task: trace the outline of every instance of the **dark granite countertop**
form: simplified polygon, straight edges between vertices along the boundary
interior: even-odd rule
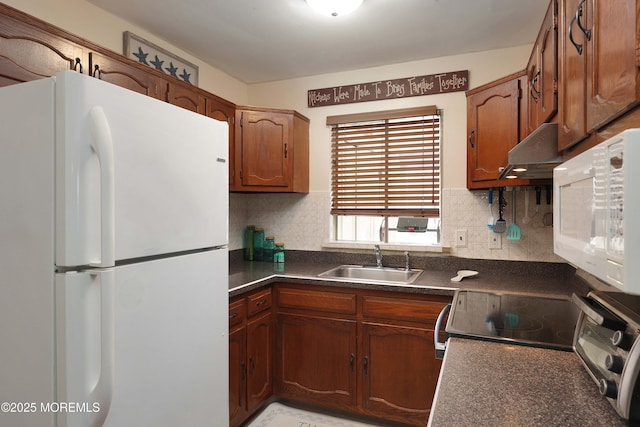
[[[458,289],[486,290],[496,292],[507,292],[568,298],[573,292],[586,293],[583,284],[574,277],[575,270],[566,264],[479,260],[450,257],[438,257],[412,258],[412,268],[419,268],[425,270],[413,284],[376,284],[351,281],[344,279],[330,279],[318,277],[318,274],[342,264],[372,265],[366,256],[354,254],[299,253],[292,251],[287,253],[288,260],[283,264],[254,261],[244,261],[238,256],[233,257],[229,267],[229,296],[233,297],[282,280],[289,282],[344,287],[374,289],[415,293],[426,293],[452,295]],[[479,275],[463,279],[461,282],[451,282],[451,278],[456,276],[458,270],[477,270]],[[388,266],[402,266],[402,260],[398,257],[388,256]]]
[[[434,427],[462,427],[561,426],[565,427],[578,426],[582,427],[625,426],[626,422],[618,416],[607,400],[598,393],[596,385],[589,376],[575,353],[470,339],[449,338],[434,401],[429,426]]]

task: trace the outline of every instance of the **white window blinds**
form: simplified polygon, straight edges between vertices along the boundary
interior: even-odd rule
[[[441,115],[435,106],[424,107],[373,113],[327,117],[327,124],[332,126],[332,148],[331,152],[332,170],[332,204],[331,213],[335,215],[370,215],[440,217],[440,159]]]

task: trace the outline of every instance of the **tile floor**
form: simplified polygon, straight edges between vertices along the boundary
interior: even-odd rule
[[[291,407],[276,402],[271,404],[256,418],[246,427],[378,427],[373,425],[339,418],[322,414],[314,413]]]

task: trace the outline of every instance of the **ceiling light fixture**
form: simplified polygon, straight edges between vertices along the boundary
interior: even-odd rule
[[[306,0],[307,4],[317,13],[329,16],[340,16],[345,15],[354,11],[362,4],[363,0]]]

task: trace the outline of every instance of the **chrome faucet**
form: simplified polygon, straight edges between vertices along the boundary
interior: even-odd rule
[[[383,267],[382,262],[382,255],[380,250],[380,246],[377,244],[375,245],[374,246],[374,251],[376,258],[376,264],[378,268],[382,268]]]
[[[404,252],[405,260],[405,269],[406,271],[410,271],[410,261],[409,252],[407,251]]]

